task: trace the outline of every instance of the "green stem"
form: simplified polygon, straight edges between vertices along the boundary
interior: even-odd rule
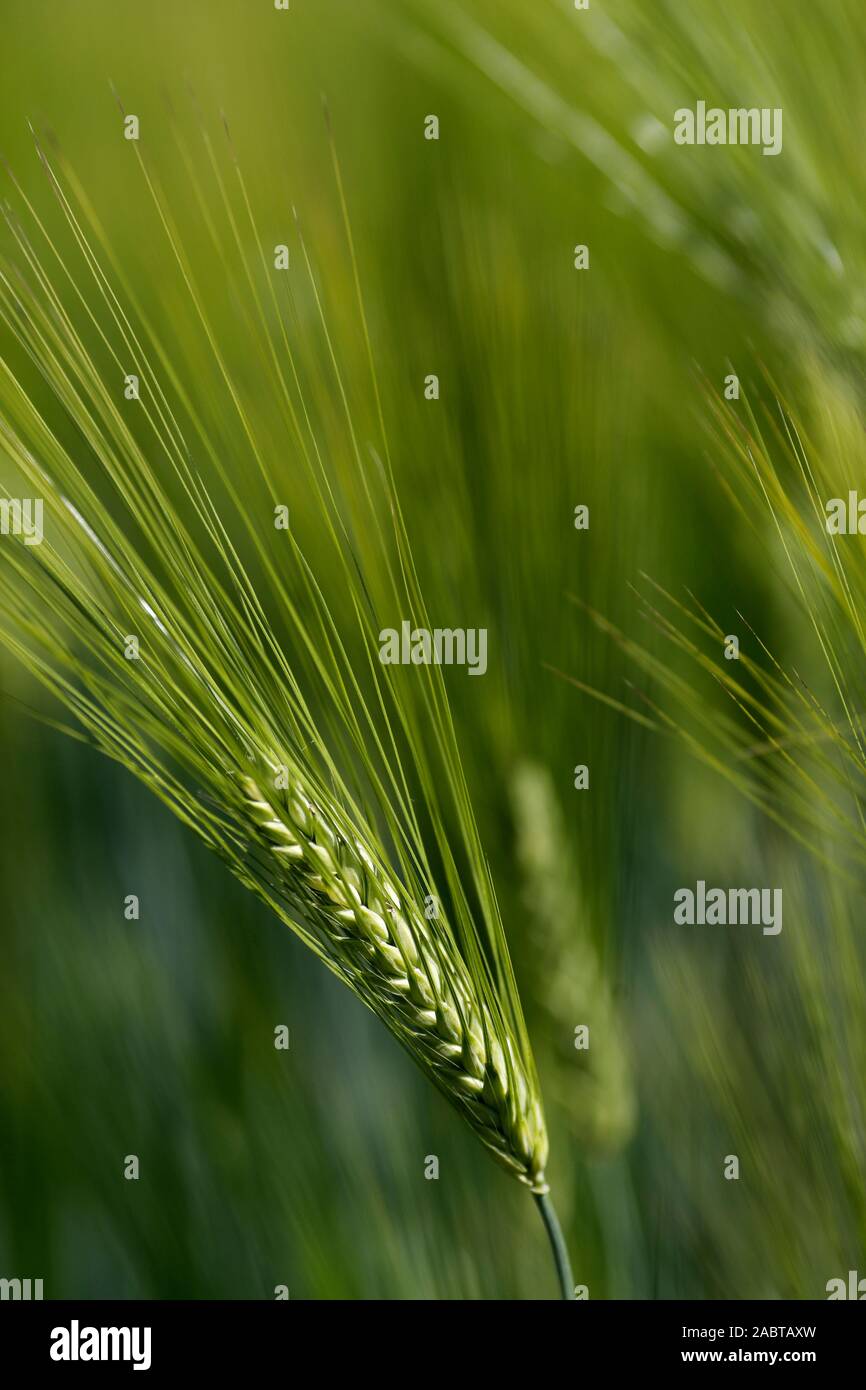
[[[540,1211],[551,1245],[563,1300],[574,1301],[574,1284],[568,1252],[558,1218],[549,1196],[545,1193],[534,1193],[533,1195]]]

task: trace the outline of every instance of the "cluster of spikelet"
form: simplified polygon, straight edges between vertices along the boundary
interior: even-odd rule
[[[286,787],[265,795],[252,777],[244,780],[243,791],[259,833],[270,851],[280,859],[280,883],[317,931],[324,949],[340,975],[386,1023],[463,1113],[498,1160],[535,1192],[546,1191],[544,1171],[548,1148],[543,1114],[507,1029],[481,1000],[458,951],[439,914],[429,921],[416,905],[400,895],[369,847],[359,837],[352,840],[335,830],[332,817],[308,797],[299,778],[283,770]]]

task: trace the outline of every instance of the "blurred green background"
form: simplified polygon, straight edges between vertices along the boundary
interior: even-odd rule
[[[322,109],[326,95],[345,184],[401,498],[430,612],[453,612],[457,599],[490,634],[490,671],[483,681],[452,673],[448,688],[541,1073],[552,1135],[551,1176],[579,1280],[594,1298],[822,1297],[827,1280],[863,1263],[864,987],[857,890],[810,864],[675,741],[648,734],[581,694],[556,671],[625,698],[623,658],[566,597],[571,593],[646,640],[632,589],[642,570],[679,595],[687,585],[730,632],[741,609],[780,659],[812,660],[807,629],[776,573],[777,547],[745,527],[718,485],[699,376],[717,393],[731,369],[749,383],[764,363],[808,409],[822,379],[860,398],[866,311],[863,226],[866,15],[854,1],[595,1],[582,13],[567,0],[295,0],[281,13],[268,1],[3,0],[0,150],[48,226],[65,235],[27,123],[76,171],[123,275],[177,357],[242,487],[255,491],[251,462],[207,357],[192,350],[192,310],[126,144],[114,95],[141,120],[143,150],[166,192],[221,342],[255,412],[263,446],[291,487],[294,463],[266,374],[248,350],[243,284],[228,273],[207,227],[220,211],[202,131],[225,160],[224,112],[266,245],[295,241],[297,208],[361,430],[372,435],[373,409]],[[498,1171],[382,1028],[138,784],[25,713],[51,705],[4,655],[0,861],[0,1275],[44,1278],[46,1297],[269,1298],[284,1283],[293,1298],[549,1298],[555,1289],[542,1229],[524,1191]],[[776,939],[746,928],[701,934],[672,926],[672,892],[696,880],[785,886],[785,931]],[[673,110],[695,103],[784,108],[784,153],[674,147]],[[725,1155],[740,1155],[740,1182],[723,1180]],[[574,1050],[574,1028],[591,1025],[590,1053]],[[141,921],[123,919],[126,894],[140,895]],[[124,1155],[139,1155],[140,1181],[123,1180]],[[298,270],[299,333],[311,307]],[[291,1028],[290,1051],[274,1051],[276,1024]],[[440,400],[424,400],[426,374],[440,376]],[[576,244],[590,247],[590,270],[573,269]],[[575,765],[590,766],[589,790],[573,789]],[[574,530],[574,507],[589,505],[590,530]],[[439,1155],[440,1181],[424,1180],[426,1155]],[[439,116],[440,140],[424,140],[426,115]],[[299,527],[314,524],[291,494]]]

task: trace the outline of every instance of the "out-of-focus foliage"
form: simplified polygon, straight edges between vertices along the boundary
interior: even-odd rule
[[[134,6],[96,0],[49,8],[5,0],[0,149],[52,236],[65,236],[27,124],[30,119],[91,204],[118,277],[169,344],[243,497],[261,496],[237,418],[199,338],[185,284],[146,198],[108,81],[142,124],[142,147],[193,253],[192,269],[229,368],[255,406],[259,443],[287,489],[294,525],[315,545],[313,518],[267,369],[251,346],[248,288],[226,266],[209,228],[226,221],[211,163],[241,159],[264,245],[295,242],[296,207],[365,451],[377,421],[320,101],[326,93],[345,184],[398,485],[427,606],[444,624],[489,628],[491,665],[483,680],[449,672],[449,694],[547,1099],[552,1133],[551,1179],[565,1212],[576,1275],[594,1297],[817,1296],[862,1250],[862,1084],[866,1006],[857,883],[838,875],[832,836],[807,869],[784,835],[678,739],[658,735],[583,697],[558,671],[650,713],[632,663],[567,597],[606,614],[679,672],[629,589],[643,570],[679,598],[687,585],[725,632],[754,630],[781,663],[819,672],[808,616],[791,596],[771,518],[748,491],[740,511],[719,481],[704,384],[718,395],[732,363],[746,386],[764,363],[813,424],[827,454],[861,417],[864,12],[853,0],[822,7],[767,0],[557,3],[510,0],[297,0],[283,13],[264,0]],[[25,710],[58,711],[4,658],[0,862],[0,1275],[44,1278],[48,1296],[269,1297],[284,1283],[295,1297],[534,1297],[554,1292],[543,1237],[526,1196],[496,1172],[377,1024],[137,786]],[[697,880],[784,886],[783,933],[673,926],[673,891]],[[672,112],[697,101],[784,107],[784,151],[676,148]],[[296,346],[324,438],[337,442],[342,416],[311,349],[314,302],[298,276]],[[610,1045],[590,1074],[572,1039],[581,1023]],[[530,844],[523,810],[540,795],[547,840]],[[141,1181],[123,1181],[124,1155],[140,1155]],[[141,921],[123,919],[126,894],[141,896]],[[574,271],[575,244],[590,246],[590,272]],[[273,1028],[290,1026],[291,1050],[274,1051]],[[709,678],[705,713],[728,708]],[[440,116],[439,142],[422,138],[427,114]],[[424,400],[427,374],[440,376],[440,401]],[[439,1182],[424,1180],[426,1155],[440,1156]],[[729,1153],[740,1155],[739,1182],[722,1177]],[[589,790],[574,790],[575,765],[590,766]],[[572,525],[579,503],[590,506],[590,530]],[[22,194],[3,176],[13,210]]]

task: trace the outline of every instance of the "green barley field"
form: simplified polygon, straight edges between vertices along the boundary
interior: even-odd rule
[[[0,301],[0,1278],[42,1278],[46,1298],[447,1300],[556,1298],[625,1299],[825,1299],[829,1281],[866,1265],[866,985],[862,907],[866,867],[866,253],[863,235],[866,12],[857,0],[590,0],[298,0],[2,2]],[[572,1267],[557,1270],[542,1220],[555,1206]]]

